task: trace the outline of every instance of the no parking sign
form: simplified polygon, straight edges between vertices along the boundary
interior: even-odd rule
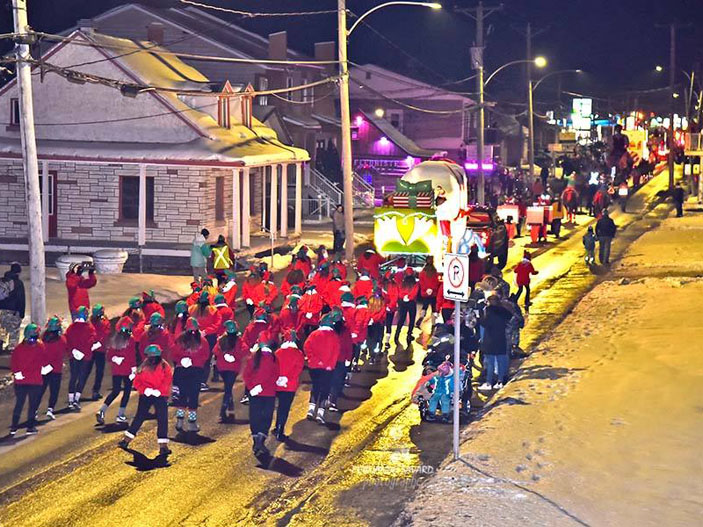
[[[443,278],[444,298],[461,302],[465,302],[469,300],[469,259],[467,255],[448,253],[445,256],[444,274]]]

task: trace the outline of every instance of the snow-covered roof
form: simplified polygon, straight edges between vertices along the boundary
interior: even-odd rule
[[[200,139],[186,143],[155,144],[110,143],[91,141],[40,141],[40,157],[66,155],[102,159],[120,156],[118,149],[124,148],[124,157],[131,159],[135,156],[159,160],[169,155],[183,161],[190,159],[199,162],[220,163],[237,166],[257,166],[284,162],[307,161],[310,157],[306,150],[281,144],[274,131],[252,117],[251,129],[239,123],[233,123],[229,129],[221,127],[213,116],[198,109],[210,102],[216,102],[219,91],[212,91],[212,99],[207,96],[184,96],[167,91],[141,93],[135,98],[156,97],[166,109],[183,120],[185,124],[198,131]],[[213,87],[208,78],[165,49],[150,42],[140,42],[106,35],[93,31],[76,31],[67,37],[67,41],[56,46],[77,46],[79,41],[86,41],[108,58],[138,85],[151,86],[180,90],[210,91]],[[20,152],[19,143],[11,138],[2,141],[2,152],[8,154]],[[81,71],[90,73],[91,65],[81,66]],[[115,89],[114,97],[122,97],[119,91]],[[60,49],[53,49],[49,54],[59,53]],[[193,100],[197,103],[190,106],[187,101]]]

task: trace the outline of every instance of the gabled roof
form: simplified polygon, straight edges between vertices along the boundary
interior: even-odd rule
[[[388,121],[382,118],[376,117],[372,114],[361,111],[365,118],[379,130],[393,143],[409,155],[422,158],[431,158],[437,151],[422,148],[409,138],[403,134]]]

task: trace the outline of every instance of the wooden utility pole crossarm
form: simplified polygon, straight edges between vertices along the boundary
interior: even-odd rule
[[[15,51],[17,62],[17,84],[19,92],[20,116],[20,130],[26,194],[28,225],[28,239],[30,270],[31,320],[42,327],[46,319],[45,260],[38,164],[34,122],[30,56],[26,0],[12,0],[14,20],[14,30],[18,37]]]

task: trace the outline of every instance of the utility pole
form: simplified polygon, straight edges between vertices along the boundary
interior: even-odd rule
[[[476,30],[475,45],[472,51],[472,62],[473,68],[477,70],[478,116],[477,130],[478,134],[477,141],[477,194],[476,199],[479,205],[485,205],[485,176],[483,168],[484,156],[485,130],[484,65],[484,19],[497,10],[502,9],[502,5],[490,7],[484,7],[483,2],[480,0],[476,8],[471,8],[457,9],[457,12],[467,15],[475,19],[476,25]]]
[[[526,55],[528,107],[528,127],[529,131],[528,156],[529,172],[528,179],[530,185],[534,182],[534,150],[535,146],[534,135],[534,111],[533,104],[532,81],[532,30],[531,25],[528,21],[526,28]]]
[[[343,176],[343,197],[345,233],[345,254],[348,261],[353,260],[354,250],[353,198],[352,146],[351,141],[351,127],[349,81],[347,50],[347,19],[346,0],[338,0],[338,51],[340,78],[340,110],[342,134],[342,148],[341,152]]]
[[[14,30],[16,34],[16,64],[17,82],[19,93],[21,142],[25,182],[28,222],[28,241],[30,268],[31,313],[31,320],[41,326],[46,321],[46,293],[45,260],[37,152],[34,123],[32,87],[31,77],[30,52],[26,0],[13,0]]]
[[[674,123],[675,101],[674,95],[675,91],[676,55],[676,23],[670,23],[670,60],[669,83],[670,115],[669,139],[668,143],[669,149],[668,161],[669,179],[669,190],[673,189],[674,185],[674,147],[675,143],[674,134],[675,128]]]

